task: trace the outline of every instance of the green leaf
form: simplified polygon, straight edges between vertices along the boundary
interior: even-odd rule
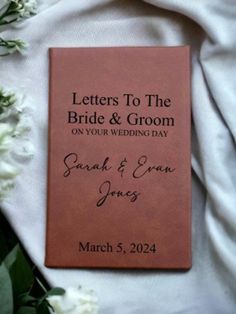
[[[41,305],[44,301],[45,303],[45,299],[49,296],[56,295],[63,295],[65,292],[65,290],[61,288],[57,287],[55,287],[46,292],[42,298],[40,300],[39,298],[38,305]]]
[[[0,306],[1,314],[12,314],[13,312],[13,301],[12,288],[10,276],[8,271],[4,263],[3,262],[0,266]]]
[[[50,312],[48,304],[45,300],[44,302],[40,303],[37,308],[37,314],[50,314]]]
[[[65,294],[65,290],[63,288],[56,287],[52,288],[52,289],[48,291],[46,295],[48,296],[57,295],[61,295]]]
[[[37,302],[37,298],[36,298],[32,296],[28,293],[24,293],[24,294],[18,296],[17,301],[17,305],[20,306],[32,305]]]
[[[32,307],[31,307],[24,306],[20,308],[17,312],[17,314],[37,314],[36,309]]]
[[[14,297],[17,297],[18,295],[28,291],[32,284],[34,279],[32,271],[30,266],[23,254],[23,253],[19,245],[16,245],[12,251],[8,254],[4,261],[5,264],[9,272],[12,282],[13,291]]]

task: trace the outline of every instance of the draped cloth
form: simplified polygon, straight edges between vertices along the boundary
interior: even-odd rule
[[[35,148],[34,158],[30,163],[22,164],[22,173],[17,177],[15,189],[2,204],[4,214],[14,229],[32,260],[51,284],[64,287],[80,285],[94,289],[99,299],[101,314],[185,313],[192,314],[205,313],[212,314],[225,313],[236,313],[236,150],[235,142],[236,134],[236,1],[208,0],[197,1],[165,0],[70,0],[64,1],[46,0],[39,3],[39,13],[18,26],[4,29],[1,36],[5,38],[21,38],[31,43],[27,56],[14,55],[0,61],[0,84],[9,87],[16,87],[27,94],[26,101],[29,108],[32,121],[32,129],[30,139]],[[166,271],[62,269],[49,269],[44,266],[45,243],[47,160],[48,100],[48,47],[133,46],[172,46],[190,44],[192,52],[192,199],[193,268],[187,272]]]

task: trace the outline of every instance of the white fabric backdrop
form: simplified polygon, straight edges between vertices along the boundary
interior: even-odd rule
[[[14,228],[32,259],[52,285],[66,286],[81,284],[88,288],[93,288],[98,295],[102,314],[152,314],[156,313],[165,314],[185,313],[230,314],[236,313],[236,158],[235,150],[236,120],[236,3],[232,0],[198,0],[149,0],[143,1],[133,0],[68,0],[41,2],[38,14],[18,27],[5,30],[2,35],[6,37],[22,38],[30,42],[31,47],[26,57],[14,56],[7,58],[0,62],[0,84],[10,87],[17,87],[27,92],[27,103],[30,108],[33,124],[31,138],[35,148],[35,155],[33,161],[23,167],[23,171],[17,180],[16,188],[3,205],[4,213]],[[193,53],[192,88],[193,139],[192,145],[193,187],[193,268],[188,272],[88,270],[62,270],[48,269],[44,267],[46,184],[48,90],[48,46],[128,46],[151,45],[179,45],[191,44]]]

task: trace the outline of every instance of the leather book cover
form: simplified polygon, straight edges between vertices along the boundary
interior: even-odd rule
[[[191,265],[191,209],[190,120],[190,50],[188,46],[179,47],[129,47],[89,48],[49,48],[50,67],[49,102],[48,194],[47,209],[46,256],[45,265],[49,267],[173,269],[189,269]]]

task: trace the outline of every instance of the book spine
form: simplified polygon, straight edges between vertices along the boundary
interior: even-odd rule
[[[49,224],[51,223],[50,214],[50,179],[51,178],[50,173],[50,169],[51,159],[50,154],[51,146],[51,142],[52,136],[51,138],[52,129],[51,131],[52,125],[52,106],[53,98],[52,100],[53,94],[53,58],[54,50],[53,48],[49,48],[48,55],[49,53],[49,62],[48,66],[49,76],[49,82],[48,87],[49,85],[48,96],[48,146],[47,144],[48,150],[48,155],[47,160],[48,158],[47,169],[47,195],[46,208],[47,206],[46,213],[46,239],[45,260],[45,266],[49,266],[49,258],[50,260],[49,254],[50,250],[49,249],[49,241],[50,236],[49,232],[50,228]]]

